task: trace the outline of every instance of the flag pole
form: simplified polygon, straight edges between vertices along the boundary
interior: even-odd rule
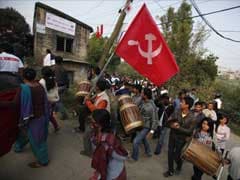
[[[123,24],[123,22],[126,16],[126,9],[128,8],[130,4],[133,0],[126,0],[126,2],[123,9],[121,9],[120,15],[113,31],[105,46],[104,47],[103,53],[100,59],[98,65],[100,69],[101,67],[101,70],[104,66],[105,60],[112,46],[120,31]]]
[[[99,75],[98,76],[97,81],[96,82],[100,79],[106,69],[112,58],[115,53],[115,51],[112,51],[112,52],[106,63],[104,65]],[[94,83],[91,88],[90,91],[89,95],[90,94],[91,95],[93,93],[96,86],[96,83],[95,83]]]

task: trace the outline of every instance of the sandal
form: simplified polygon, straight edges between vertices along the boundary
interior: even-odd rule
[[[34,168],[39,168],[43,166],[44,165],[39,164],[41,163],[36,162],[32,162],[28,164],[29,167]]]

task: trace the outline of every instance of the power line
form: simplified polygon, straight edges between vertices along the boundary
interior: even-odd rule
[[[235,9],[240,8],[240,6],[236,6],[228,8],[227,8],[215,11],[209,12],[210,13],[206,13],[199,15],[193,16],[185,18],[176,18],[171,22],[176,21],[180,21],[188,19],[193,19],[194,18],[201,17],[214,14],[220,13],[226,11],[232,10]],[[161,25],[165,24],[170,23],[169,21],[168,22],[160,23],[156,25]]]
[[[209,15],[218,13],[231,10],[235,9],[240,8],[240,6],[235,6],[233,7],[232,7],[224,9],[211,12],[207,13],[200,14],[196,16],[193,16],[193,19],[195,17],[199,17]]]
[[[231,38],[225,36],[218,32],[209,22],[203,15],[197,5],[194,0],[190,0],[190,1],[194,8],[202,19],[208,26],[211,30],[212,30],[219,36],[227,40],[229,40],[235,42],[240,43],[240,42],[239,40],[235,40]],[[240,6],[235,6],[239,8]]]
[[[240,8],[240,6],[236,6],[232,7],[219,10],[206,13],[201,14],[201,16],[199,15],[189,17],[185,18],[176,18],[171,21],[160,23],[156,24],[158,25],[162,25],[176,21],[180,21],[188,19],[198,18],[198,17],[210,15],[219,13],[232,10],[235,9]],[[217,30],[220,32],[240,32],[240,30]],[[109,25],[115,25],[113,24],[107,24],[107,25],[111,26]],[[127,22],[123,24],[128,24],[128,22]]]

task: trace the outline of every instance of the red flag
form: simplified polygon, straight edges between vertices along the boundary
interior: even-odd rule
[[[103,24],[101,24],[100,27],[100,34],[102,38],[103,32]]]
[[[100,36],[99,27],[97,25],[96,38],[100,38]]]
[[[156,85],[161,85],[177,73],[179,69],[174,58],[172,53],[168,47],[155,22],[145,4],[144,4],[138,13],[129,27],[121,41],[118,45],[116,49],[116,54],[121,57],[129,64],[141,74],[146,77]]]

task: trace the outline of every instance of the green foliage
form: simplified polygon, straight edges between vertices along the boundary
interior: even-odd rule
[[[124,62],[122,62],[118,67],[117,65],[116,72],[119,72],[117,73],[123,76],[127,76],[130,77],[134,79],[138,78],[143,79],[143,77],[137,72],[128,64]]]
[[[21,57],[25,55],[31,55],[33,51],[33,37],[30,33],[30,29],[28,24],[26,23],[25,19],[19,12],[12,8],[6,8],[4,9],[0,9],[0,42],[4,42],[2,41],[8,42],[14,46],[14,50],[17,55]]]
[[[103,49],[105,44],[107,40],[107,37],[103,38],[96,38],[96,36],[94,33],[91,38],[89,40],[87,52],[87,61],[91,63],[92,65],[96,66],[98,63],[103,52]],[[116,67],[116,66],[120,64],[120,59],[115,54],[111,60],[110,65],[109,63],[108,68],[110,71],[114,71]]]
[[[89,40],[87,52],[87,61],[94,65],[96,65],[98,62],[100,58],[103,51],[104,43],[105,43],[105,39],[103,38],[96,38],[96,36],[94,33],[91,38]]]
[[[1,33],[6,33],[7,31],[11,31],[17,35],[22,35],[22,33],[30,33],[30,29],[28,24],[26,23],[25,19],[19,12],[12,8],[8,8],[4,9],[0,9],[0,15],[1,13],[0,20],[0,27]]]
[[[215,84],[215,86],[216,92],[220,92],[222,95],[224,111],[229,115],[231,120],[240,125],[240,98],[239,94],[240,90],[240,81],[234,80],[226,80],[218,79]]]
[[[201,86],[205,85],[209,86],[210,82],[214,80],[217,75],[217,67],[215,63],[218,58],[212,54],[207,54],[207,50],[203,48],[203,42],[208,38],[208,33],[203,26],[198,25],[198,30],[195,32],[193,32],[193,20],[190,18],[192,14],[190,5],[184,1],[176,12],[173,8],[169,8],[166,14],[160,18],[162,26],[163,34],[166,40],[176,59],[178,65],[180,69],[180,73],[174,78],[172,78],[170,82],[166,83],[169,85],[175,90],[181,88],[201,87]]]

